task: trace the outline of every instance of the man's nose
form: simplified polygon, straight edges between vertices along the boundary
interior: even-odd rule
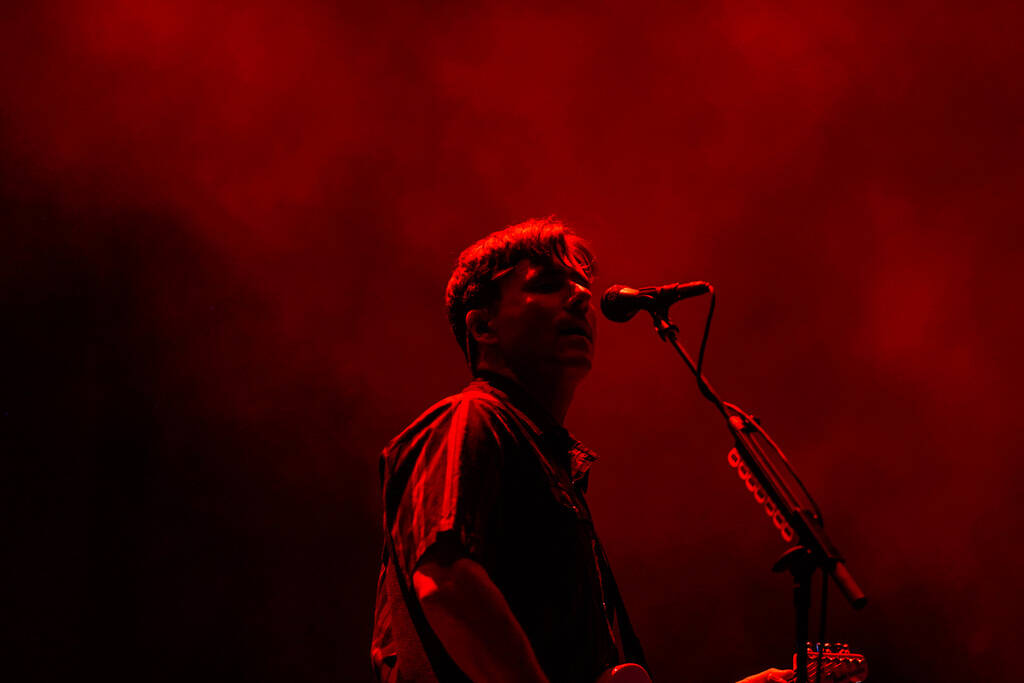
[[[578,310],[585,310],[589,305],[592,298],[592,294],[589,288],[575,281],[570,281],[570,285],[572,289],[568,303],[568,308]]]

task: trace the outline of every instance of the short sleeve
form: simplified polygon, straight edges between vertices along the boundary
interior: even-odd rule
[[[494,402],[487,395],[464,392],[407,438],[395,452],[384,454],[391,460],[386,467],[384,487],[387,522],[400,570],[407,581],[424,555],[436,544],[442,542],[479,561],[486,553],[492,536],[493,512],[500,495],[500,475],[503,449],[512,437]]]

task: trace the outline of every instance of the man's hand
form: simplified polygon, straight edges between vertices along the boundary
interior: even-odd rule
[[[795,680],[795,671],[791,669],[782,670],[775,668],[771,668],[762,672],[743,679],[737,683],[778,683],[789,682]]]
[[[548,683],[524,631],[512,613],[504,597],[481,565],[465,556],[450,562],[433,560],[428,556],[413,573],[413,586],[428,622],[453,660],[471,680],[501,683]]]

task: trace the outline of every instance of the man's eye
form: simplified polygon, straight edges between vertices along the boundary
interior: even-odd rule
[[[537,289],[541,291],[557,291],[564,286],[564,280],[552,278],[543,278],[536,285]]]

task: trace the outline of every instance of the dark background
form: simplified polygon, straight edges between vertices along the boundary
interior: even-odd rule
[[[90,671],[112,680],[365,680],[380,537],[376,460],[381,447],[421,411],[468,379],[442,310],[443,287],[459,250],[488,232],[530,217],[556,214],[594,243],[606,285],[710,279],[720,296],[705,370],[724,397],[759,415],[803,475],[872,604],[856,614],[833,592],[829,635],[867,654],[876,681],[1014,680],[1019,640],[1019,431],[1022,118],[1020,11],[1016,4],[807,2],[521,4],[262,2],[125,2],[4,5],[0,53],[4,66],[0,122],[4,309],[2,407],[7,518],[4,609],[11,680],[73,680]],[[784,546],[725,461],[730,438],[671,353],[640,318],[628,325],[601,324],[596,365],[569,414],[568,427],[601,454],[588,497],[658,681],[729,681],[790,659],[789,581],[768,571]],[[675,307],[684,342],[696,349],[706,299]]]

